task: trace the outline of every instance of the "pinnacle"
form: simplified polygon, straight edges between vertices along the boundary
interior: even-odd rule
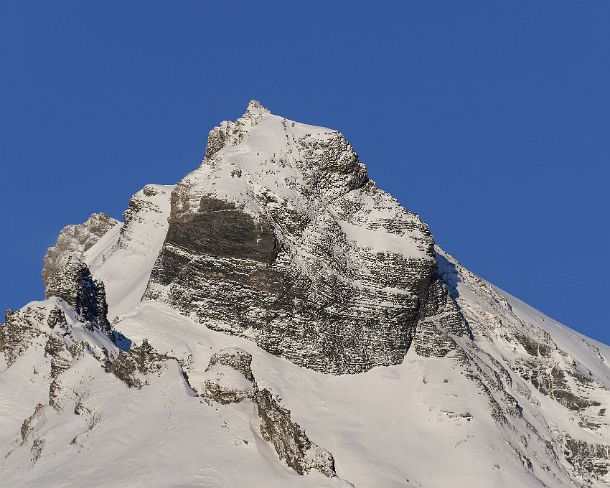
[[[257,114],[270,113],[270,111],[265,107],[257,100],[253,99],[249,101],[246,112],[252,114]]]

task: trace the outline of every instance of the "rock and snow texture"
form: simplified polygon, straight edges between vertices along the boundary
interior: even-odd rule
[[[211,405],[193,393],[178,360],[157,352],[143,341],[125,356],[104,335],[83,326],[74,310],[61,300],[53,298],[43,302],[33,302],[11,315],[0,329],[0,344],[4,354],[0,355],[0,450],[0,478],[2,487],[55,487],[196,486],[215,487],[232,486],[307,487],[350,487],[348,483],[322,472],[315,466],[305,475],[301,475],[280,461],[272,443],[256,428],[258,418],[253,404]],[[58,323],[48,318],[55,315],[58,309],[64,318]]]
[[[435,275],[434,242],[427,226],[369,179],[354,150],[339,132],[297,123],[272,114],[253,101],[242,118],[222,124],[211,132],[203,164],[179,183],[172,193],[169,229],[146,294],[149,299],[166,302],[211,328],[250,338],[262,348],[302,366],[330,373],[362,372],[378,365],[399,364],[407,351]]]
[[[10,487],[120,487],[127,486],[436,488],[447,487],[610,487],[610,348],[566,328],[469,272],[436,245],[425,224],[374,185],[351,147],[338,132],[300,124],[275,116],[253,101],[243,117],[211,131],[203,165],[174,186],[148,185],[132,197],[122,223],[96,213],[84,224],[65,228],[45,259],[46,299],[7,313],[0,330],[0,485]]]
[[[223,349],[212,356],[206,370],[205,389],[207,398],[223,404],[236,403],[246,400],[251,400],[255,403],[257,418],[255,424],[257,430],[264,440],[272,443],[279,457],[297,473],[304,474],[314,469],[329,477],[335,477],[334,460],[331,454],[311,442],[305,433],[291,418],[290,411],[282,407],[278,401],[268,389],[259,389],[251,369],[252,355],[241,349],[232,347]]]
[[[105,288],[103,282],[94,279],[89,268],[83,258],[86,252],[96,245],[98,241],[115,229],[120,228],[119,222],[103,213],[99,214],[94,213],[85,223],[78,225],[68,225],[61,230],[55,246],[50,248],[45,255],[42,276],[45,287],[45,298],[56,297],[64,300],[92,326],[109,334],[110,328],[107,318],[107,306]]]
[[[44,265],[42,273],[43,282],[45,283],[45,296],[54,296],[53,290],[48,289],[57,279],[62,277],[64,273],[64,269],[69,259],[73,256],[80,256],[98,242],[102,236],[106,235],[111,229],[119,226],[119,222],[103,213],[93,213],[85,223],[78,225],[69,225],[63,228],[58,237],[56,245],[48,249],[44,259]]]

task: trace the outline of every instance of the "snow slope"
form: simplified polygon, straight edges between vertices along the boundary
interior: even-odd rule
[[[116,285],[107,287],[107,299],[110,317],[117,317],[132,310],[140,301],[144,293],[152,268],[161,248],[168,226],[167,221],[170,209],[170,195],[174,185],[148,185],[133,196],[125,215],[126,221],[124,225],[113,228],[85,253],[85,260],[94,276],[105,283],[112,283]]]

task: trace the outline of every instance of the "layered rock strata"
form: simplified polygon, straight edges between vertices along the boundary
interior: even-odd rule
[[[409,347],[418,322],[437,309],[427,305],[430,294],[437,294],[434,240],[426,225],[368,178],[367,171],[351,146],[339,132],[297,123],[271,114],[257,103],[252,101],[243,117],[234,122],[226,122],[211,131],[203,165],[181,181],[172,192],[168,233],[150,279],[145,298],[163,301],[213,329],[250,338],[267,351],[314,370],[333,373],[358,373],[376,366],[401,363]]]

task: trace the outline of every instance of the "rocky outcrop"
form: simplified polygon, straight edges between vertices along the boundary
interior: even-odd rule
[[[36,339],[44,334],[39,323],[46,321],[48,317],[47,311],[43,308],[26,308],[16,311],[6,310],[4,323],[0,324],[0,352],[2,352],[7,366],[12,365],[15,361]]]
[[[578,475],[583,477],[587,481],[598,479],[602,479],[609,473],[610,465],[610,445],[589,443],[584,441],[577,440],[568,435],[564,438],[564,454],[567,461]]]
[[[56,335],[52,334],[48,336],[45,346],[45,356],[49,357],[51,361],[51,375],[52,381],[49,387],[49,405],[57,409],[60,404],[61,384],[59,376],[70,368],[73,358],[78,355],[75,348],[68,348],[63,339]]]
[[[575,411],[582,411],[590,407],[600,406],[599,402],[587,398],[581,394],[573,392],[568,379],[570,375],[554,362],[548,360],[544,361],[536,360],[520,360],[515,363],[514,369],[519,373],[521,377],[527,380],[539,391],[543,394],[549,396],[568,409]]]
[[[84,322],[88,324],[89,328],[99,330],[112,338],[111,326],[107,318],[108,309],[104,284],[99,280],[94,279],[85,258],[87,252],[105,235],[112,229],[120,225],[118,221],[102,213],[95,213],[83,224],[66,226],[61,230],[55,246],[49,248],[45,256],[42,274],[45,290],[45,299],[56,297],[62,299],[72,307]],[[50,317],[51,322],[56,318]]]
[[[446,284],[437,275],[429,287],[425,303],[421,310],[421,317],[418,324],[414,344],[415,350],[418,355],[426,357],[445,357],[449,352],[458,350],[459,348],[452,336],[463,336],[472,337],[472,334],[462,314],[450,293]]]
[[[290,467],[300,474],[304,474],[314,469],[329,477],[336,476],[333,456],[327,451],[312,443],[298,424],[291,420],[290,411],[282,407],[274,398],[268,389],[262,389],[256,391],[255,402],[258,416],[260,420],[259,428],[263,439],[272,443],[279,457]]]
[[[251,369],[252,355],[238,348],[226,348],[213,355],[206,370],[205,385],[205,396],[209,399],[223,404],[238,403],[247,400],[254,402],[256,409],[258,427],[262,438],[272,444],[280,459],[299,474],[303,475],[312,470],[316,470],[328,477],[336,477],[333,456],[327,451],[312,443],[300,426],[292,420],[290,410],[284,408],[268,389],[259,389]]]
[[[201,167],[186,177],[173,191],[169,230],[146,291],[146,298],[164,301],[211,328],[253,339],[261,348],[313,370],[334,373],[358,373],[376,366],[400,363],[409,347],[435,274],[433,239],[426,225],[368,179],[366,169],[340,132],[296,123],[276,116],[253,101],[241,119],[223,124],[211,132],[205,158]]]
[[[0,324],[0,352],[4,353],[7,368],[12,366],[17,359],[30,348],[34,350],[38,348],[43,358],[44,369],[49,368],[48,372],[35,370],[35,374],[44,374],[48,381],[48,405],[57,410],[61,409],[66,392],[62,385],[62,374],[69,370],[75,360],[80,358],[85,350],[102,364],[113,359],[115,355],[115,347],[106,332],[100,330],[91,322],[84,322],[81,316],[61,299],[54,298],[44,302],[34,302],[16,312],[8,313],[4,324]]]
[[[49,248],[45,256],[42,274],[43,281],[45,285],[45,297],[53,296],[53,292],[48,290],[48,284],[57,282],[59,276],[61,276],[66,265],[71,256],[76,255],[80,257],[83,253],[89,249],[105,234],[120,222],[103,213],[94,213],[82,224],[65,226],[60,232],[55,246]]]
[[[36,406],[32,415],[25,419],[21,426],[20,432],[21,438],[21,444],[26,443],[29,439],[34,431],[35,427],[42,422],[44,409],[44,405],[39,403]]]
[[[146,382],[144,376],[150,373],[158,372],[162,369],[164,361],[168,359],[167,356],[159,353],[153,348],[147,340],[143,340],[142,344],[131,347],[128,351],[121,351],[116,359],[106,362],[106,371],[113,374],[131,388],[142,388]]]
[[[94,280],[87,266],[75,253],[69,257],[62,270],[52,275],[46,285],[47,297],[59,297],[69,304],[84,321],[88,323],[91,329],[97,329],[111,337],[112,331],[107,316],[108,311],[106,301],[104,283]]]
[[[228,348],[214,354],[210,360],[205,372],[205,378],[204,382],[205,396],[217,402],[224,404],[241,402],[246,399],[253,399],[256,388],[255,380],[251,370],[252,355],[238,348]]]
[[[52,329],[59,327],[64,328],[67,326],[67,322],[66,317],[64,311],[59,308],[55,307],[49,313],[47,321],[47,325]]]

